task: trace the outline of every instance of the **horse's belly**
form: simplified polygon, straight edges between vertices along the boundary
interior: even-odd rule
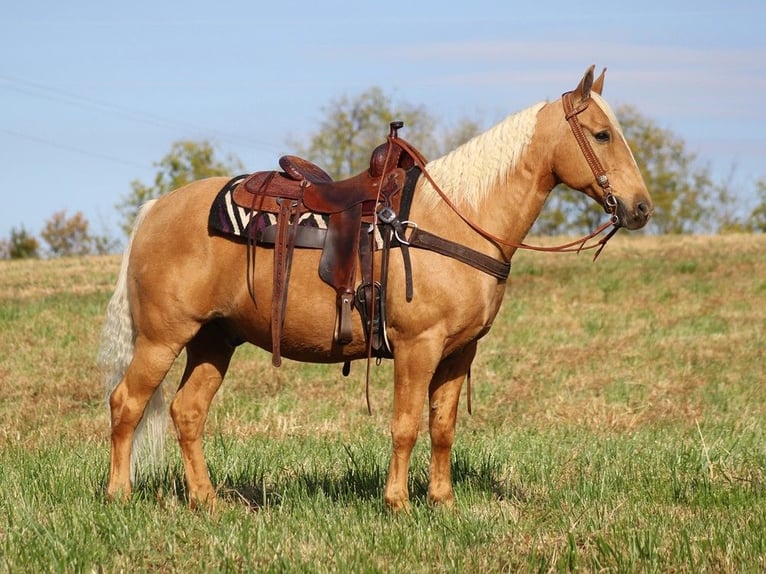
[[[366,353],[365,336],[360,315],[355,309],[352,314],[353,330],[352,342],[341,346],[333,341],[337,316],[335,290],[320,279],[317,272],[319,251],[308,252],[296,251],[288,285],[281,337],[281,355],[287,358],[305,362],[330,363],[365,357]],[[238,303],[226,322],[233,334],[243,342],[248,342],[268,351],[272,350],[273,273],[271,259],[273,254],[270,249],[262,249],[256,256],[255,276],[253,280],[253,295],[245,287],[238,295]]]

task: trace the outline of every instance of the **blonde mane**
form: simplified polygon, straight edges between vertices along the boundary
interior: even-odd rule
[[[478,135],[444,156],[428,163],[426,168],[445,194],[455,203],[477,208],[497,185],[506,179],[528,145],[535,131],[538,111],[546,104],[542,102],[508,117],[482,134]],[[426,181],[422,190],[422,197],[426,202],[435,204],[439,199],[434,189]]]

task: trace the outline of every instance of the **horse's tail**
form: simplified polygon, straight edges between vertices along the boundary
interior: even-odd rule
[[[136,218],[132,232],[123,256],[119,273],[114,292],[106,310],[106,319],[102,330],[98,361],[105,385],[107,406],[111,395],[120,382],[134,355],[135,331],[127,291],[127,277],[132,243],[143,220],[156,201],[152,199],[142,206]],[[164,460],[164,448],[167,423],[167,411],[161,386],[153,395],[135,432],[133,443],[131,462],[131,477],[135,481],[136,460],[144,457],[148,460],[150,468],[157,469]]]

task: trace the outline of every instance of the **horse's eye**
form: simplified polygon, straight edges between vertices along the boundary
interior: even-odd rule
[[[609,131],[607,130],[603,130],[605,131],[601,131],[594,134],[594,137],[598,143],[607,143],[611,140],[611,135]]]

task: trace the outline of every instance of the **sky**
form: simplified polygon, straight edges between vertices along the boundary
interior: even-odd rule
[[[766,3],[762,0],[721,0],[616,2],[561,1],[517,2],[509,0],[352,2],[345,0],[255,2],[244,0],[129,1],[4,1],[0,26],[0,239],[9,237],[12,227],[37,235],[54,212],[84,213],[93,233],[122,238],[116,204],[130,193],[133,180],[151,185],[159,162],[178,140],[212,141],[221,159],[235,155],[249,171],[277,168],[277,159],[317,132],[326,107],[341,97],[354,97],[377,85],[395,101],[421,107],[447,126],[463,118],[478,119],[488,127],[506,116],[574,88],[589,65],[608,69],[603,94],[613,107],[627,104],[684,140],[687,149],[720,180],[729,181],[746,207],[758,178],[766,178]]]

